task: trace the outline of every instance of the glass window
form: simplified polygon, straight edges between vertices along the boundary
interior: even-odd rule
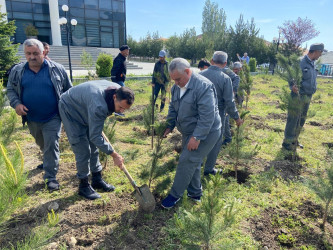
[[[124,2],[116,1],[113,0],[112,3],[112,7],[114,12],[119,12],[123,13],[124,11]]]
[[[99,0],[99,9],[112,10],[112,7],[111,0]]]
[[[86,19],[85,22],[87,25],[92,25],[99,26],[99,21],[97,20],[92,20]]]
[[[100,37],[99,26],[92,26],[88,25],[90,26],[86,26],[87,44],[89,46],[94,46],[99,47],[100,45]]]
[[[113,37],[112,33],[101,33],[101,46],[104,47],[113,47]]]
[[[112,26],[112,21],[102,20],[100,20],[100,25],[103,26]]]
[[[32,0],[32,3],[37,3],[44,4],[48,4],[48,0]]]
[[[71,17],[84,17],[84,9],[78,8],[70,8],[69,10]]]
[[[101,27],[101,31],[104,32],[112,32],[112,27]]]
[[[49,14],[49,9],[48,5],[44,4],[33,4],[33,7],[34,13],[40,13]]]
[[[46,28],[50,28],[50,23],[48,22],[41,22],[37,21],[39,22],[35,22],[35,27],[39,28],[43,28],[41,27]]]
[[[84,4],[83,0],[70,0],[69,5],[69,7],[73,7],[84,8]]]
[[[68,5],[68,0],[58,0],[59,8],[60,10],[61,8],[61,6],[65,4],[66,5]]]
[[[85,26],[81,24],[82,25],[78,24],[75,28],[75,29],[72,33],[72,39],[73,45],[78,46],[86,46]]]
[[[34,20],[39,21],[49,21],[50,19],[49,20],[49,15],[45,14],[34,14]]]
[[[98,0],[84,0],[85,4],[86,9],[87,8],[94,9],[98,9]]]
[[[7,12],[7,17],[8,19],[12,18],[13,14],[12,16],[12,12]],[[9,21],[10,21],[10,20],[9,19]]]
[[[99,19],[99,14],[98,10],[95,10],[85,9],[85,16],[86,18],[95,19]]]
[[[108,11],[100,11],[100,18],[103,19],[112,20],[112,12]]]
[[[16,2],[24,2],[31,3],[31,0],[19,0]],[[12,0],[12,2],[13,2],[13,1]]]
[[[113,20],[118,21],[124,21],[125,19],[125,14],[123,13],[113,13]]]
[[[16,19],[25,19],[32,20],[32,13],[15,12],[14,12],[13,13],[13,18]]]
[[[31,3],[15,2],[13,0],[12,5],[12,9],[18,12],[32,12],[32,8]]]
[[[7,1],[6,2],[6,8],[7,12],[11,11],[12,10],[11,6],[11,2]]]

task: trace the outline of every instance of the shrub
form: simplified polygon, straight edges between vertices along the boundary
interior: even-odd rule
[[[250,58],[249,64],[250,70],[250,72],[256,72],[256,70],[257,62],[255,58]]]
[[[27,37],[33,36],[37,36],[39,32],[38,31],[36,27],[31,24],[30,24],[26,26],[25,27],[25,33]]]
[[[100,54],[99,55],[96,64],[96,72],[99,77],[110,77],[111,75],[111,71],[113,64],[113,60],[112,55],[102,53]]]

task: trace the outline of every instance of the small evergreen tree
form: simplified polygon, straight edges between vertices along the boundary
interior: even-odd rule
[[[242,98],[245,96],[246,105],[245,108],[247,109],[250,96],[251,92],[251,89],[253,84],[253,80],[250,74],[250,69],[248,65],[243,63],[242,70],[239,75],[240,77],[240,83],[238,91],[238,93]]]
[[[92,80],[96,78],[96,77],[95,73],[91,70],[93,66],[93,61],[92,57],[90,53],[86,52],[86,50],[83,50],[83,51],[80,57],[81,57],[81,64],[88,72],[87,78],[90,80]]]
[[[333,199],[333,164],[331,164],[331,166],[326,170],[326,174],[321,173],[318,169],[316,175],[317,179],[312,179],[308,181],[309,186],[325,204],[322,227],[323,231],[325,231],[325,222],[326,224],[329,208]]]
[[[114,121],[111,119],[107,119],[104,125],[103,131],[105,135],[110,142],[110,143],[114,143],[115,141],[115,126],[117,121],[115,119]],[[99,157],[101,162],[104,163],[104,167],[105,169],[108,163],[108,155],[102,152],[100,152]]]
[[[194,206],[189,210],[182,208],[180,208],[178,213],[174,216],[175,223],[182,236],[181,238],[194,244],[200,245],[204,249],[213,249],[215,239],[218,239],[220,235],[224,233],[234,222],[235,211],[234,210],[234,202],[228,202],[223,199],[223,193],[225,189],[225,183],[220,175],[215,175],[208,181],[201,200],[202,202],[198,206]]]
[[[144,127],[146,130],[148,135],[151,135],[152,131],[153,133],[152,121],[153,109],[152,104],[152,100],[150,100],[150,104],[143,110],[143,123]],[[157,112],[154,112],[154,121],[158,120],[157,119]]]
[[[19,56],[17,56],[18,48],[19,45],[17,44],[14,45],[10,39],[15,33],[16,28],[15,23],[14,21],[7,22],[6,18],[6,14],[0,12],[0,79],[3,78],[6,85],[8,79],[3,77],[5,77],[5,75],[6,71],[14,64],[18,62],[19,62]]]
[[[113,60],[112,55],[101,53],[101,55],[100,53],[96,62],[96,74],[100,77],[110,77],[111,75],[111,71],[113,64]]]
[[[256,72],[257,68],[256,70],[257,63],[256,58],[250,58],[249,64],[250,70],[250,72]]]
[[[297,118],[298,124],[295,129],[296,141],[292,143],[292,160],[295,161],[296,159],[296,155],[297,143],[300,132],[300,118],[301,114],[300,110],[301,108],[302,102],[310,102],[309,98],[307,96],[301,97],[298,92],[294,97],[290,95],[290,90],[286,86],[283,90],[281,95],[279,96],[281,101],[280,107],[283,111],[287,110],[289,115],[294,116],[296,120]],[[288,82],[289,86],[296,85],[299,90],[300,88],[301,81],[302,75],[301,69],[299,63],[299,57],[295,54],[288,58],[282,55],[283,54],[278,54],[277,57],[278,62],[282,70],[277,72],[282,79]]]

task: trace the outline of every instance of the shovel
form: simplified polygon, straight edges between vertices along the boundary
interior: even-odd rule
[[[154,211],[156,203],[155,199],[149,188],[146,184],[140,187],[137,186],[136,183],[127,170],[124,164],[122,164],[121,168],[129,180],[132,186],[134,187],[135,191],[132,193],[138,202],[142,210],[146,212],[150,212]],[[105,135],[103,131],[102,134],[105,139],[108,143],[110,143],[108,139]]]

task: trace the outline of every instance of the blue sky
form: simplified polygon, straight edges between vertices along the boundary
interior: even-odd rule
[[[260,30],[259,34],[269,41],[272,41],[273,37],[278,37],[278,26],[282,26],[285,20],[296,20],[298,17],[311,19],[320,33],[318,36],[304,44],[303,47],[318,42],[322,42],[329,51],[333,51],[333,0],[282,0],[278,1],[266,0],[240,0],[236,1],[224,0],[212,0],[210,1],[218,3],[219,7],[224,9],[226,13],[228,26],[234,26],[240,15],[243,14],[245,20],[249,20],[253,17],[257,26]],[[201,34],[202,14],[205,0],[126,0],[127,24],[127,34],[138,40],[142,37],[145,37],[148,31],[151,33],[158,31],[160,36],[167,38],[175,34],[179,35],[187,28],[191,28],[195,27],[197,34]]]

